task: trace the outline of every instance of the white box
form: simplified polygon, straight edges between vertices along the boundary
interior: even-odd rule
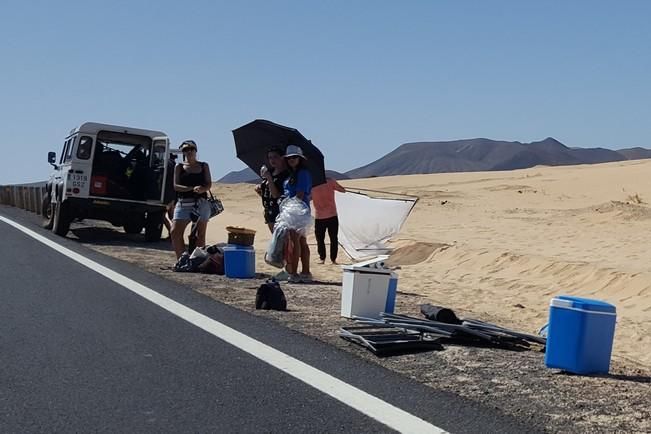
[[[385,312],[387,305],[387,301],[389,296],[395,297],[395,291],[389,294],[390,281],[398,277],[390,270],[383,268],[375,268],[375,264],[384,258],[376,260],[349,266],[343,266],[342,292],[341,303],[341,317],[351,318],[355,316],[370,318],[380,318],[380,313]],[[390,306],[394,304],[392,299]]]

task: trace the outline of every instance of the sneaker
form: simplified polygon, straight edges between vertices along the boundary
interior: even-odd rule
[[[301,283],[302,281],[301,277],[297,274],[290,274],[287,280],[288,283]]]
[[[305,283],[310,283],[313,281],[313,277],[311,273],[301,273],[299,276],[302,282]]]
[[[288,271],[282,270],[274,276],[274,279],[279,282],[281,282],[288,281],[290,274],[286,272]]]

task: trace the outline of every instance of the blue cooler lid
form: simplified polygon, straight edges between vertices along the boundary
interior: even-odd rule
[[[254,246],[246,246],[234,244],[228,244],[222,248],[224,251],[243,250],[254,250]]]
[[[579,297],[562,295],[552,299],[550,304],[552,307],[571,308],[594,312],[612,313],[616,313],[616,307],[613,305],[603,301]]]

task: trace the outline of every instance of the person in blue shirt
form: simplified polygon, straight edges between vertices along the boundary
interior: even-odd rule
[[[288,145],[285,153],[285,157],[290,173],[289,177],[284,181],[284,196],[288,198],[296,197],[300,199],[310,208],[311,193],[312,187],[312,178],[310,172],[305,166],[306,158],[301,147],[294,145]],[[291,231],[293,246],[292,254],[288,260],[287,267],[287,271],[290,275],[288,281],[296,283],[301,282],[312,282],[312,277],[310,270],[310,252],[306,237],[301,235],[294,231]],[[302,267],[302,272],[298,275],[298,267],[299,257]]]

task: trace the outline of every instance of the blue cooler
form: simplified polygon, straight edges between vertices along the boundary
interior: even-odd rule
[[[253,246],[244,246],[232,244],[228,244],[223,248],[224,254],[224,269],[226,277],[235,278],[251,278],[255,277],[255,252]]]
[[[611,304],[601,301],[569,296],[559,296],[552,299],[550,305],[550,313],[545,361],[547,367],[560,369],[577,374],[608,374],[613,342],[616,319],[616,308]]]
[[[391,273],[391,277],[390,277],[385,308],[384,312],[389,313],[394,313],[397,290],[398,278],[395,273]]]

